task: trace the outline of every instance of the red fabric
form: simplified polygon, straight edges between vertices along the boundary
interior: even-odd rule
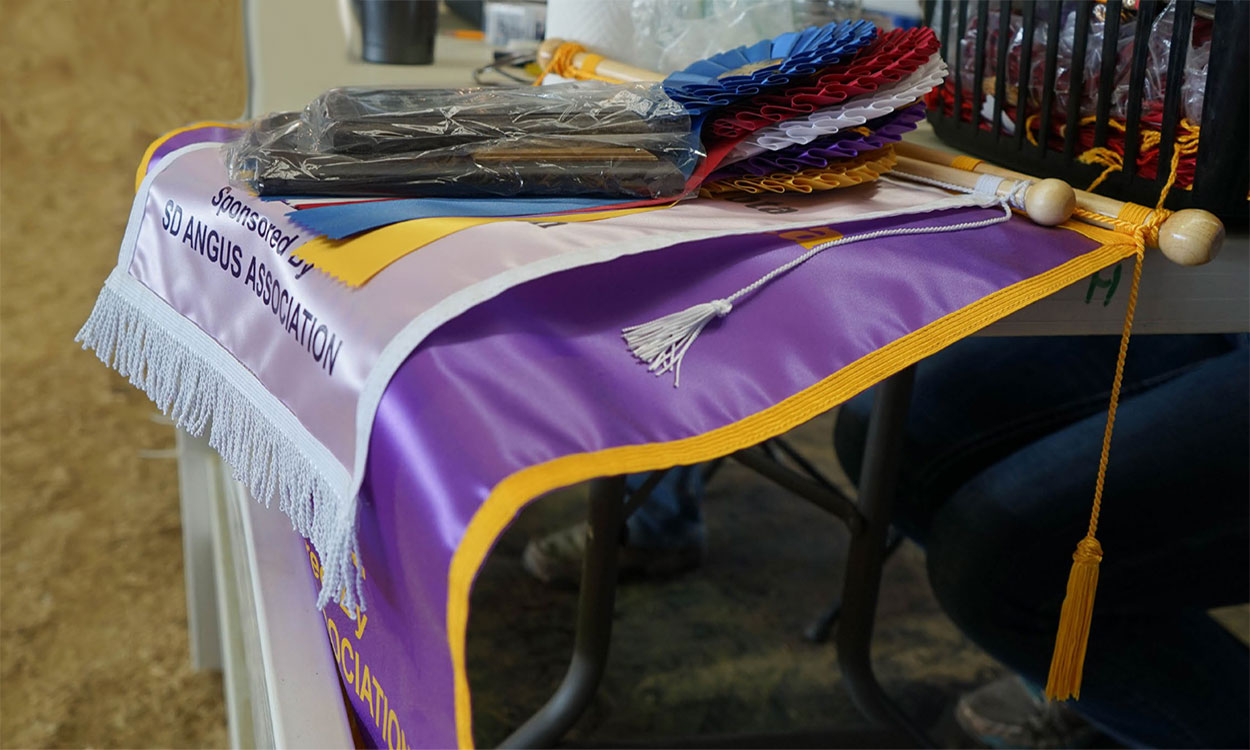
[[[942,86],[931,91],[926,97],[926,104],[931,110],[939,108],[944,116],[953,118],[954,106],[954,85],[949,77]],[[1154,179],[1158,174],[1159,147],[1153,146],[1147,149],[1140,149],[1137,158],[1137,174],[1146,180]],[[1196,160],[1196,154],[1183,154],[1178,162],[1176,186],[1182,188],[1192,185]],[[1066,121],[1064,117],[1054,116],[1048,138],[1048,145],[1051,150],[1062,152],[1064,145],[1063,129]],[[1162,113],[1158,107],[1142,116],[1139,139],[1148,131],[1160,132],[1162,127]],[[1095,126],[1092,122],[1080,126],[1077,134],[1078,154],[1094,147]],[[1123,131],[1110,126],[1106,146],[1122,157],[1124,153],[1125,139]],[[965,92],[961,108],[963,122],[972,122],[973,98]],[[1016,106],[1004,106],[1003,113],[1014,122],[1018,122],[1016,118]],[[981,117],[978,123],[979,129],[988,132],[992,128],[989,118]],[[1035,138],[1040,138],[1036,131],[1040,124],[1040,118],[1033,123]],[[1170,161],[1163,169],[1170,169]]]
[[[777,91],[759,94],[715,113],[703,127],[704,140],[740,140],[753,132],[771,124],[801,116],[838,104],[853,96],[871,93],[885,84],[899,81],[917,70],[939,49],[939,43],[933,31],[927,28],[895,29],[880,36],[845,64],[831,67],[803,81],[797,81]]]

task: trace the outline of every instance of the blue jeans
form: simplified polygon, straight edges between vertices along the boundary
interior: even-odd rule
[[[1247,747],[1250,667],[1248,648],[1207,616],[1207,609],[1250,600],[1250,379],[1245,338],[1217,336],[1139,336],[1132,339],[1114,435],[1098,533],[1104,553],[1080,700],[1070,705],[1124,744],[1170,747]],[[1072,553],[1088,522],[1118,337],[968,339],[919,364],[895,511],[895,523],[926,549],[930,582],[944,610],[972,640],[1034,684],[1044,684]],[[871,400],[866,393],[843,406],[834,434],[841,463],[857,480]]]
[[[701,504],[704,489],[701,465],[672,468],[653,490],[648,500],[628,518],[626,524],[628,544],[646,548],[670,549],[703,544],[704,532]],[[629,475],[625,481],[630,492],[636,490],[646,481],[647,474]]]
[[[1246,647],[1208,617],[1206,609],[1250,600],[1250,402],[1246,338],[1221,336],[1136,336],[1131,342],[1098,533],[1104,552],[1081,699],[1071,705],[1123,743],[1138,746],[1247,747],[1250,661]],[[919,364],[895,511],[896,524],[926,549],[930,581],[946,613],[981,647],[1037,685],[1045,682],[1072,553],[1087,524],[1119,337],[977,338],[960,342]],[[676,545],[702,536],[700,472],[692,468],[672,471],[630,522],[630,539],[648,546]],[[857,482],[872,395],[862,394],[842,407],[834,436],[839,459]]]

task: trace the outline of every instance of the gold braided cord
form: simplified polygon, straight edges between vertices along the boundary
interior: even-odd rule
[[[1095,537],[1101,508],[1101,503],[1109,457],[1110,446],[1117,410],[1128,346],[1139,289],[1144,252],[1139,251],[1136,255],[1126,314],[1117,359],[1104,435],[1102,445],[1089,526],[1087,536],[1091,539]]]
[[[1121,388],[1126,357],[1138,295],[1146,244],[1157,240],[1158,229],[1170,215],[1168,211],[1153,209],[1131,203],[1125,203],[1118,216],[1110,222],[1119,229],[1128,229],[1132,234],[1137,248],[1132,278],[1110,397],[1108,416],[1105,429],[1095,487],[1095,492],[1088,533],[1088,538],[1093,538],[1097,528],[1111,441]],[[1109,218],[1099,215],[1099,220],[1107,222]]]
[[[1077,206],[1072,214],[1076,217],[1085,219],[1094,223],[1108,226],[1121,233],[1136,237],[1140,232],[1144,246],[1157,246],[1159,228],[1174,213],[1166,209],[1158,208],[1153,209],[1126,201],[1122,206],[1117,217],[1112,217]]]
[[[600,55],[592,53],[587,53],[583,58],[582,63],[578,66],[577,71],[581,74],[589,78],[593,78],[597,80],[602,80],[609,81],[610,79],[597,75],[596,72],[599,64],[604,58]]]
[[[618,79],[604,76],[597,73],[597,67],[604,57],[591,53],[587,53],[579,67],[573,62],[576,55],[587,52],[584,46],[576,42],[568,41],[558,46],[553,54],[551,59],[543,69],[533,85],[540,85],[546,76],[550,73],[569,79],[582,80],[595,80],[616,83],[620,83]]]
[[[1156,207],[1161,209],[1170,191],[1175,184],[1180,160],[1183,155],[1197,154],[1201,127],[1182,117],[1174,146],[1167,180],[1160,192]],[[1076,157],[1080,163],[1102,165],[1106,169],[1085,189],[1092,191],[1112,174],[1123,169],[1123,155],[1110,148],[1099,146],[1085,150]],[[1158,148],[1162,136],[1160,131],[1144,128],[1140,131],[1140,153]],[[1038,137],[1034,132],[1041,114],[1035,113],[1026,119],[1026,135],[1031,144],[1038,145]],[[1117,120],[1108,120],[1108,125],[1122,133],[1126,132],[1125,124]],[[1088,116],[1079,121],[1079,127],[1096,122],[1096,117]],[[1058,130],[1061,136],[1066,134],[1066,123]],[[1192,184],[1182,189],[1191,190]]]
[[[1133,236],[1136,247],[1134,268],[1110,397],[1107,422],[1105,429],[1095,487],[1095,492],[1087,539],[1095,537],[1100,511],[1111,440],[1117,410],[1129,340],[1134,318],[1146,245],[1156,244],[1160,227],[1173,213],[1163,209],[1153,209],[1126,201],[1117,217],[1110,217],[1078,207],[1074,212],[1074,216],[1113,226],[1116,230]]]
[[[1137,302],[1147,237],[1157,236],[1159,226],[1167,219],[1168,212],[1127,203],[1116,218],[1104,217],[1079,208],[1077,214],[1083,216],[1090,215],[1102,223],[1109,223],[1118,229],[1130,231],[1134,240],[1135,262],[1110,397],[1107,419],[1103,438],[1087,534],[1079,542],[1075,551],[1059,619],[1054,650],[1045,690],[1048,700],[1079,698],[1085,658],[1087,650],[1100,564],[1103,558],[1103,551],[1096,537],[1111,442],[1121,389],[1127,351]]]
[[[956,155],[952,158],[950,166],[966,171],[975,171],[978,166],[983,163],[983,160],[977,158],[961,155]]]

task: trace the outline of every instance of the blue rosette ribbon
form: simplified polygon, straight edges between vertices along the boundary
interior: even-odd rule
[[[756,94],[763,90],[782,86],[845,60],[873,41],[878,31],[871,22],[846,20],[779,35],[773,39],[723,52],[695,63],[668,76],[662,84],[669,97],[682,104],[692,117],[698,117],[710,110]]]

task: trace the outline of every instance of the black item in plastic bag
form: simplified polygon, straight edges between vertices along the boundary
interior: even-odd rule
[[[700,153],[687,113],[655,84],[579,83],[536,88],[440,90],[347,88],[330,90],[315,100],[301,114],[283,113],[256,121],[242,139],[228,148],[230,178],[263,195],[400,195],[414,197],[558,196],[661,198],[681,195]]]

